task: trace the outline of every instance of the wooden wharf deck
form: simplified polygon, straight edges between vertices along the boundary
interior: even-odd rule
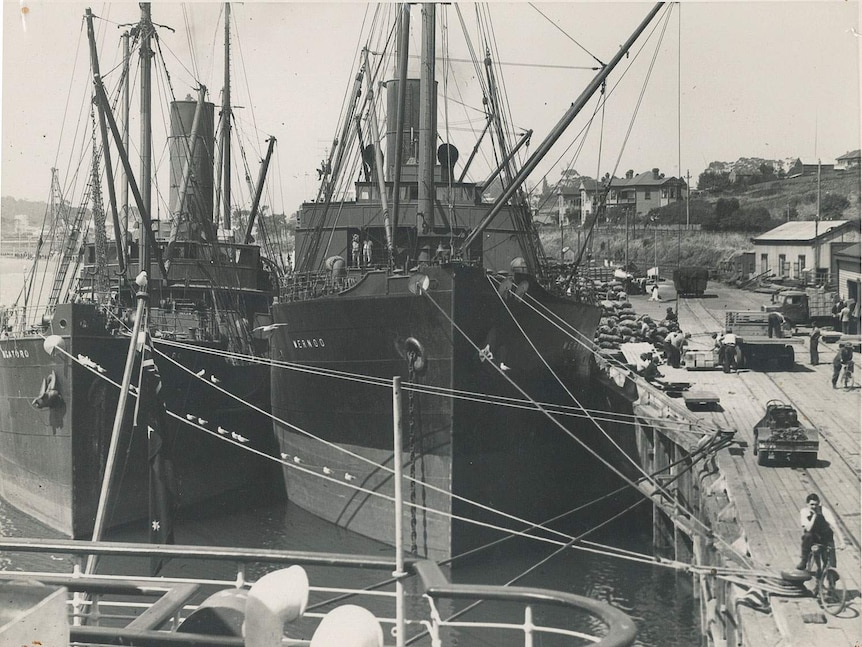
[[[719,451],[716,461],[752,559],[775,570],[792,570],[799,559],[801,531],[798,521],[799,510],[804,506],[807,494],[815,491],[834,512],[847,548],[837,551],[838,568],[848,587],[848,608],[838,617],[823,614],[814,598],[771,597],[771,614],[739,606],[740,629],[737,638],[739,645],[783,645],[788,647],[829,646],[852,646],[862,644],[862,563],[860,559],[860,514],[862,510],[860,475],[860,390],[832,389],[830,378],[837,345],[820,344],[820,365],[810,365],[807,336],[793,338],[797,363],[793,371],[762,372],[743,369],[737,373],[726,374],[720,369],[691,371],[664,366],[660,368],[668,381],[692,382],[692,390],[712,392],[720,397],[720,406],[691,412],[700,419],[736,431],[737,446]],[[820,442],[817,466],[810,468],[759,466],[752,452],[753,427],[764,414],[766,402],[776,398],[796,407],[802,424],[820,430]],[[692,333],[691,349],[707,349],[713,346],[712,333],[723,331],[725,309],[754,310],[769,299],[766,295],[710,284],[707,299],[680,299],[678,316],[683,331]],[[631,298],[635,311],[661,320],[672,299],[656,303],[637,296]]]

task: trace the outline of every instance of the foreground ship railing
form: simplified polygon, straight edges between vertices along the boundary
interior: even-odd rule
[[[63,587],[68,591],[66,606],[70,622],[68,642],[160,646],[201,644],[259,647],[283,644],[281,630],[287,620],[289,638],[284,644],[320,646],[383,645],[383,635],[394,635],[395,578],[388,577],[396,566],[395,560],[370,556],[273,550],[127,543],[0,538],[0,555],[7,559],[10,553],[37,553],[57,561],[57,554],[72,556],[73,573],[0,570],[0,588],[40,583],[48,595],[49,587]],[[629,616],[607,604],[576,595],[537,588],[451,584],[438,565],[425,559],[405,561],[408,617],[405,634],[396,644],[445,644],[450,632],[457,631],[462,643],[480,642],[485,631],[505,631],[507,635],[522,634],[524,646],[532,646],[534,636],[553,634],[566,638],[565,644],[595,644],[604,647],[621,647],[634,643],[635,627]],[[228,573],[235,564],[235,578],[145,577],[114,575],[82,575],[82,565],[90,554],[128,563],[134,559],[181,559],[191,572],[209,564],[209,572]],[[523,622],[486,622],[458,616],[470,602],[505,603],[506,618],[523,617]],[[353,587],[312,587],[297,566],[306,567],[321,579],[332,582],[334,573]],[[538,624],[536,618],[544,617],[554,607],[563,611],[557,617],[572,620],[591,634],[560,625]],[[260,631],[270,619],[279,636],[272,642],[261,642]],[[381,571],[383,580],[360,589],[355,585],[362,573],[373,579],[373,571]],[[218,634],[202,632],[207,614],[222,626]],[[355,624],[363,612],[373,625],[363,637]],[[247,579],[248,573],[276,569],[253,582]],[[242,638],[243,622],[251,627]],[[13,625],[0,622],[0,632]],[[520,608],[520,616],[514,615],[515,604]],[[352,604],[336,606],[347,599]],[[350,625],[338,628],[339,621]]]

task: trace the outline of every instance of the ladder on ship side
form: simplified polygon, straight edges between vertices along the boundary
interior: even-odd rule
[[[85,209],[78,209],[76,216],[67,233],[66,239],[62,249],[48,301],[49,308],[55,306],[59,303],[60,297],[67,279],[70,266],[75,259],[77,266],[77,259],[81,250],[81,229],[85,212]]]

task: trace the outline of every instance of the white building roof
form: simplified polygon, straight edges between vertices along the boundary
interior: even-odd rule
[[[777,241],[813,241],[816,237],[821,237],[833,229],[842,227],[850,221],[844,220],[823,220],[819,221],[795,221],[787,222],[752,239],[755,244],[762,244]]]

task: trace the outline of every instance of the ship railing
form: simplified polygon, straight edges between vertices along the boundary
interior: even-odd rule
[[[55,311],[55,306],[46,304],[31,304],[26,306],[19,305],[4,307],[0,313],[0,334],[10,334],[15,336],[32,335],[39,335],[44,331],[43,320],[51,315]]]
[[[356,284],[361,279],[361,275],[349,274],[340,275],[330,270],[321,270],[312,272],[293,273],[281,279],[280,292],[280,299],[284,301],[297,301],[316,298],[341,292]]]
[[[351,582],[357,581],[357,572],[382,572],[376,583],[360,589],[354,586],[309,587],[309,606],[294,628],[310,635],[331,610],[345,600],[369,609],[389,636],[396,629],[394,578],[390,577],[397,565],[393,557],[267,549],[41,539],[0,538],[0,555],[27,553],[57,560],[56,554],[70,555],[74,566],[69,574],[67,560],[60,559],[67,571],[0,571],[0,582],[36,583],[67,589],[71,642],[106,644],[145,644],[153,646],[208,644],[240,647],[245,645],[241,637],[213,636],[173,631],[214,593],[228,589],[242,589],[255,584],[249,573],[264,573],[275,568],[299,565],[322,575],[320,569],[337,569],[338,577]],[[409,559],[405,561],[408,616],[405,633],[406,643],[441,645],[452,632],[480,636],[486,631],[508,631],[522,634],[524,647],[531,647],[537,637],[554,635],[569,639],[570,644],[592,643],[601,647],[624,647],[632,645],[637,635],[633,621],[621,611],[605,603],[582,596],[539,588],[451,583],[438,564],[427,560]],[[184,571],[199,568],[185,563],[194,559],[212,567],[214,562],[221,563],[220,573],[228,573],[224,563],[235,565],[234,579],[222,578],[84,574],[83,565],[90,555],[117,558],[129,567],[134,558],[183,560]],[[505,622],[485,621],[461,615],[480,602],[506,605]],[[280,644],[310,646],[312,639],[290,638]],[[518,605],[523,622],[516,621],[511,605]],[[571,627],[574,622],[584,631]]]

